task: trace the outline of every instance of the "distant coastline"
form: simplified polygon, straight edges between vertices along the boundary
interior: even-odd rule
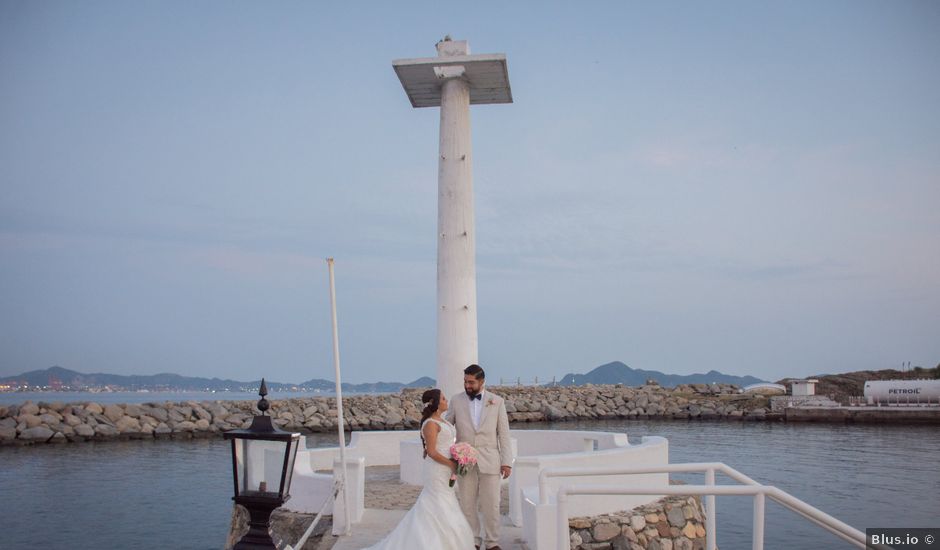
[[[69,390],[67,391],[30,391],[0,392],[0,405],[11,405],[30,401],[35,403],[46,402],[78,403],[95,402],[101,404],[137,404],[150,402],[227,401],[258,400],[257,392],[239,391],[224,391],[212,392],[183,390],[175,391],[105,391],[93,392]],[[334,391],[272,391],[268,397],[273,400],[326,397],[336,396]],[[343,395],[371,395],[385,392],[366,392],[346,391]]]
[[[0,377],[0,394],[19,391],[45,392],[76,391],[93,393],[134,392],[147,392],[241,393],[258,391],[260,380],[246,382],[228,379],[192,377],[169,373],[150,375],[123,375],[100,373],[87,374],[56,366],[46,369],[31,371],[13,376]],[[621,384],[638,387],[652,380],[663,386],[674,386],[682,384],[732,384],[743,386],[764,381],[756,377],[731,375],[712,370],[708,372],[679,375],[650,370],[634,369],[619,361],[614,361],[597,367],[584,374],[567,373],[557,383],[544,383],[540,386],[579,386],[587,384]],[[352,393],[395,393],[407,388],[432,387],[437,383],[433,378],[423,376],[409,383],[393,382],[342,383],[342,391]],[[265,380],[268,391],[318,395],[335,392],[335,381],[314,378],[297,384]],[[491,384],[500,377],[490,376]]]

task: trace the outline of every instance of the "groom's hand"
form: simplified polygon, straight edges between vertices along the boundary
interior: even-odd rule
[[[507,479],[511,474],[512,468],[509,466],[505,465],[501,465],[500,470],[502,479]]]

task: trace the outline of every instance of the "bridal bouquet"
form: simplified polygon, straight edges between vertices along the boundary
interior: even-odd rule
[[[471,468],[477,464],[477,451],[471,446],[465,442],[461,442],[451,445],[450,452],[452,458],[457,464],[457,470],[456,474],[452,474],[448,486],[453,487],[456,481],[458,475],[465,475]]]

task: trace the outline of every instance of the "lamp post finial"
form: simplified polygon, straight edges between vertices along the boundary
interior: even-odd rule
[[[270,406],[268,402],[265,398],[268,392],[264,378],[262,379],[259,391],[260,399],[257,406],[259,411],[264,415],[265,415]]]

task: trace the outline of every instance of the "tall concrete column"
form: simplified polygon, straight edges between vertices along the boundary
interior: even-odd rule
[[[450,397],[462,388],[462,370],[470,364],[478,363],[478,335],[476,305],[475,246],[469,85],[463,78],[463,68],[450,67],[450,71],[437,71],[443,80],[440,119],[440,145],[438,195],[437,317],[437,384]]]
[[[453,41],[448,37],[437,44],[438,56],[434,58],[395,60],[393,65],[414,107],[440,106],[439,165],[438,176],[437,349],[437,384],[448,397],[462,391],[463,368],[478,362],[478,343],[476,299],[474,208],[473,199],[471,130],[469,105],[481,103],[512,103],[505,57],[501,54],[471,55],[466,41]]]

